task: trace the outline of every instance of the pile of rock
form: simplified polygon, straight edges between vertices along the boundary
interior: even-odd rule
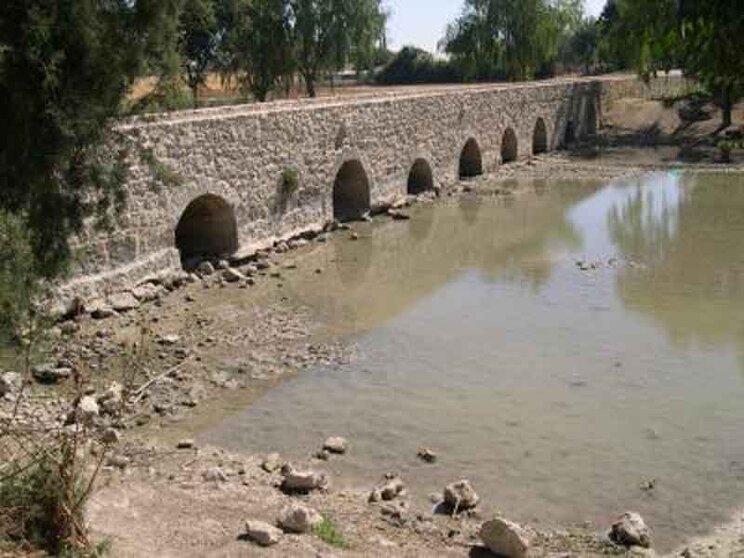
[[[278,527],[259,520],[249,520],[245,522],[247,538],[262,546],[270,546],[279,543],[284,533],[305,534],[313,532],[323,521],[323,516],[314,509],[300,503],[291,503],[282,509],[276,521]]]

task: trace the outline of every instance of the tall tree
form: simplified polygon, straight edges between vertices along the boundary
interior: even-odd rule
[[[214,0],[183,0],[179,16],[179,48],[186,84],[192,92],[194,107],[198,106],[198,88],[205,84],[208,69],[215,61],[218,36],[216,7]]]
[[[123,206],[123,154],[101,148],[111,122],[135,77],[139,74],[148,51],[158,41],[167,2],[156,0],[5,0],[0,3],[0,119],[4,132],[0,137],[0,208],[20,217],[30,230],[30,240],[38,271],[48,277],[61,272],[70,256],[69,237],[82,229],[85,218],[93,213],[105,218],[112,209]]]

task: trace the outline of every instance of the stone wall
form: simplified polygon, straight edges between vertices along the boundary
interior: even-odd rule
[[[351,161],[366,174],[366,179],[371,205],[387,203],[406,194],[409,174],[415,162],[428,162],[435,187],[447,189],[458,182],[461,151],[471,138],[478,144],[484,173],[494,172],[501,163],[502,143],[506,130],[511,127],[517,139],[517,159],[531,157],[537,119],[544,119],[548,151],[563,146],[569,126],[578,139],[597,129],[604,108],[615,99],[626,97],[674,95],[688,88],[681,78],[663,78],[646,85],[629,76],[611,76],[594,79],[563,79],[522,84],[454,87],[432,90],[403,89],[401,93],[249,105],[190,111],[130,119],[119,124],[118,129],[138,148],[132,149],[127,208],[111,234],[90,230],[75,241],[78,257],[73,280],[60,288],[60,294],[88,296],[120,289],[160,270],[181,265],[174,235],[180,219],[191,202],[207,194],[221,198],[233,209],[239,241],[244,250],[256,249],[312,228],[319,228],[334,217],[334,184],[344,163]],[[300,178],[295,187],[287,188],[287,171]]]

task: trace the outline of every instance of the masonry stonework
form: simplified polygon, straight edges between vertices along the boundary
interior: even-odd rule
[[[91,229],[74,241],[79,255],[73,280],[60,288],[61,296],[103,294],[122,289],[158,271],[181,266],[174,234],[179,220],[191,201],[208,194],[224,199],[234,210],[240,245],[247,250],[270,246],[273,242],[322,226],[334,217],[333,190],[339,170],[348,161],[358,161],[366,174],[372,207],[404,196],[411,167],[423,158],[430,166],[435,187],[447,190],[459,180],[460,155],[467,141],[474,138],[480,148],[484,173],[494,172],[501,163],[501,141],[509,127],[517,137],[517,159],[532,157],[534,132],[538,117],[543,119],[547,132],[547,150],[558,149],[564,144],[568,127],[578,139],[595,131],[607,106],[620,97],[675,95],[687,86],[683,80],[666,78],[644,84],[629,76],[613,76],[594,79],[565,79],[514,85],[469,86],[421,91],[406,89],[398,93],[355,97],[282,102],[198,110],[135,118],[119,123],[118,130],[141,148],[133,152],[127,185],[128,205],[112,232],[104,233]],[[140,153],[151,152],[159,166],[178,178],[177,184],[155,186],[157,174]],[[300,179],[292,192],[285,191],[282,178],[289,169]]]

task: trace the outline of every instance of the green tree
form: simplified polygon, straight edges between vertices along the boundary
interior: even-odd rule
[[[19,217],[28,228],[37,271],[47,277],[63,271],[71,253],[69,237],[82,229],[86,217],[94,214],[103,219],[125,203],[122,186],[124,175],[123,152],[101,148],[112,118],[116,114],[135,77],[139,74],[148,51],[159,39],[166,3],[159,0],[4,0],[0,5],[0,118],[4,131],[0,140],[0,209]]]
[[[183,0],[179,18],[179,48],[186,84],[192,92],[194,107],[198,106],[198,88],[205,83],[208,69],[216,61],[217,35],[217,18],[214,0]]]

